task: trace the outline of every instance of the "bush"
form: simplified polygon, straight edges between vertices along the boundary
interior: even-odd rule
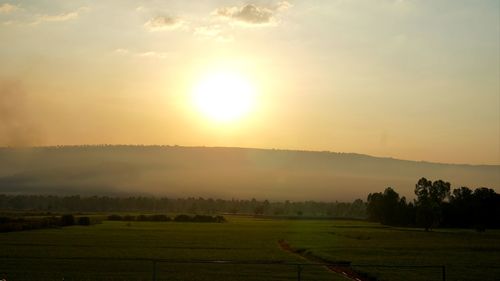
[[[215,219],[211,216],[203,215],[195,215],[192,219],[193,222],[213,222],[214,220]]]
[[[175,222],[188,222],[192,221],[192,218],[190,216],[186,215],[177,215],[174,219]]]
[[[149,217],[151,221],[171,221],[170,217],[169,217],[165,215],[160,214],[158,215],[153,215]]]
[[[38,229],[58,227],[61,226],[62,218],[52,217],[36,218],[27,220],[23,218],[18,218],[2,217],[0,220],[0,232],[5,232],[20,231]]]
[[[221,223],[226,221],[224,217],[222,216],[214,216],[214,217],[206,215],[196,215],[192,217],[187,215],[179,215],[174,218],[174,221],[179,222],[190,222],[209,223]]]
[[[41,224],[41,228],[48,228],[59,227],[60,225],[60,220],[56,217],[45,217],[40,220]]]
[[[140,215],[138,216],[137,217],[137,221],[147,221],[148,220],[146,216],[144,215]]]
[[[219,223],[223,223],[226,222],[226,219],[222,216],[215,216],[215,222]]]
[[[61,216],[61,226],[70,226],[75,224],[75,220],[73,215],[69,214],[66,214]]]
[[[123,221],[134,221],[136,219],[135,216],[129,215],[124,215],[122,218]]]
[[[119,215],[113,214],[108,216],[108,220],[113,221],[121,221],[122,219],[123,218]]]
[[[86,217],[79,217],[78,220],[78,225],[87,226],[88,226],[92,223],[91,222],[90,218],[85,216]]]

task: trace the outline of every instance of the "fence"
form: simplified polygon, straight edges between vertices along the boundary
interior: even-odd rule
[[[53,257],[49,258],[43,257],[0,257],[0,280],[3,278],[7,280],[32,280],[31,276],[18,276],[12,279],[4,275],[9,271],[3,266],[9,265],[4,261],[10,261],[11,265],[15,265],[22,266],[19,261],[52,264],[57,263],[74,262],[85,265],[85,262],[91,262],[94,264],[107,264],[115,262],[119,262],[123,263],[128,267],[134,266],[139,263],[148,271],[150,270],[150,276],[148,277],[138,275],[134,278],[126,272],[116,275],[111,274],[101,280],[138,280],[144,281],[175,280],[174,275],[185,266],[184,270],[196,271],[192,267],[196,265],[207,266],[223,266],[225,270],[232,266],[236,266],[237,269],[231,273],[240,272],[242,268],[246,268],[246,273],[251,274],[252,270],[259,271],[265,269],[272,273],[281,272],[285,273],[274,279],[278,280],[295,280],[299,281],[314,280],[322,280],[318,277],[311,277],[320,273],[310,269],[312,268],[321,269],[325,273],[324,268],[348,269],[350,272],[354,268],[365,268],[408,269],[433,269],[439,271],[441,276],[436,276],[436,280],[446,281],[446,267],[439,265],[388,265],[366,264],[330,263],[311,262],[307,263],[275,260],[263,261],[221,260],[182,260],[139,258],[115,258],[93,257],[83,257],[61,258]],[[53,274],[49,277],[36,279],[40,280],[95,280],[95,278],[71,278],[71,274]],[[168,271],[161,265],[176,266],[173,270]],[[285,270],[278,270],[270,269],[277,266],[283,266]],[[357,280],[363,280],[363,277],[353,277],[350,279]],[[198,272],[192,272],[193,274],[204,275],[203,271]],[[47,268],[47,270],[57,270],[57,266],[54,268]],[[179,280],[186,280],[186,277],[178,277]],[[171,274],[162,276],[159,275],[166,272]],[[107,274],[104,269],[102,273],[104,277]],[[256,276],[255,280],[263,280]],[[266,280],[272,279],[270,275]],[[211,279],[201,278],[205,281]],[[344,273],[347,277],[350,274]],[[331,276],[331,272],[327,273]],[[307,273],[306,277],[303,273]]]

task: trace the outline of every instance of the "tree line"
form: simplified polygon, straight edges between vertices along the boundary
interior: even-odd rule
[[[367,202],[367,219],[388,225],[401,226],[423,227],[426,231],[432,228],[441,227],[474,228],[479,231],[483,231],[487,228],[500,228],[500,195],[492,189],[484,187],[477,188],[473,190],[468,187],[462,187],[451,190],[451,184],[442,180],[432,181],[422,177],[415,185],[415,191],[416,199],[408,203],[405,197],[401,197],[393,188],[389,187],[382,192],[368,194]]]
[[[195,197],[183,198],[151,197],[139,196],[120,197],[98,196],[83,197],[78,195],[72,196],[37,195],[14,195],[0,194],[0,210],[16,210],[70,213],[79,212],[133,212],[166,213],[211,214],[219,214],[224,213],[275,216],[294,216],[359,218],[366,218],[366,203],[359,199],[352,202],[327,202],[305,201],[297,202],[289,201],[273,202],[266,200],[241,200],[233,199],[229,200]]]
[[[101,223],[101,221],[106,219],[112,221],[123,221],[130,222],[134,221],[141,222],[182,222],[205,223],[223,223],[227,220],[222,216],[218,215],[214,216],[206,215],[193,215],[179,214],[172,218],[166,215],[162,214],[144,215],[146,214],[136,215],[121,215],[113,214],[106,217],[101,215],[85,216],[69,214],[64,214],[60,216],[53,215],[39,216],[19,216],[19,214],[12,213],[7,216],[4,215],[0,216],[0,233],[5,232],[22,231],[49,228],[57,228],[76,225],[85,226]]]
[[[28,217],[30,216],[21,217],[17,216],[0,216],[0,232],[5,232],[22,231],[39,229],[50,228],[58,228],[68,226],[78,225],[83,226],[88,226],[93,224],[100,223],[100,219],[93,217],[93,218],[86,216],[75,216],[71,214],[65,214],[61,216]]]
[[[218,215],[214,216],[204,215],[196,215],[192,216],[184,214],[179,214],[172,218],[166,215],[162,214],[146,215],[142,214],[137,216],[131,215],[122,215],[112,214],[107,217],[107,220],[114,221],[139,221],[162,222],[167,222],[171,221],[178,222],[186,222],[209,223],[222,223],[227,221],[223,216]]]

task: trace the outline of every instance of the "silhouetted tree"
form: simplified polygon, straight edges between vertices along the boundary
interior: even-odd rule
[[[442,219],[442,214],[444,199],[449,196],[450,188],[450,183],[439,180],[433,182],[422,177],[417,183],[415,189],[415,194],[417,195],[416,208],[416,221],[418,225],[424,227],[427,232],[432,227],[440,226],[439,225]]]
[[[443,225],[451,227],[469,227],[474,225],[474,217],[472,209],[473,209],[473,190],[467,187],[462,187],[453,190],[450,196],[450,200],[449,204],[445,204],[443,211],[444,218]]]
[[[367,200],[367,211],[369,219],[373,221],[377,221],[387,225],[408,225],[412,221],[411,216],[411,211],[407,209],[410,208],[406,202],[406,198],[404,197],[400,198],[398,193],[394,191],[391,187],[387,187],[383,193],[369,193]]]
[[[483,187],[475,189],[472,195],[472,203],[474,222],[474,227],[479,231],[483,231],[487,228],[500,227],[500,195],[496,193],[493,189]]]
[[[413,203],[407,203],[405,197],[399,198],[398,194],[391,188],[387,188],[384,192],[372,193],[368,194],[367,207],[367,211],[368,219],[390,225],[419,226],[423,227],[427,230],[436,226],[475,228],[479,231],[483,231],[488,228],[500,228],[500,194],[498,194],[492,189],[483,187],[472,190],[467,187],[461,187],[450,192],[451,185],[447,182],[439,180],[433,182],[422,177],[416,184],[415,191],[417,198]]]

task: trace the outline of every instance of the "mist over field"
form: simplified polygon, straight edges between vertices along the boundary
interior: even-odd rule
[[[412,199],[416,181],[421,177],[437,180],[441,179],[451,182],[453,188],[463,186],[492,188],[498,191],[500,180],[500,165],[465,165],[422,162],[373,157],[362,154],[239,148],[159,146],[69,146],[63,147],[29,148],[0,148],[0,192],[16,194],[37,194],[128,195],[133,194],[177,197],[198,196],[220,198],[290,200],[350,201],[357,198],[366,199],[367,193],[380,191],[389,186],[397,189],[402,195]]]

